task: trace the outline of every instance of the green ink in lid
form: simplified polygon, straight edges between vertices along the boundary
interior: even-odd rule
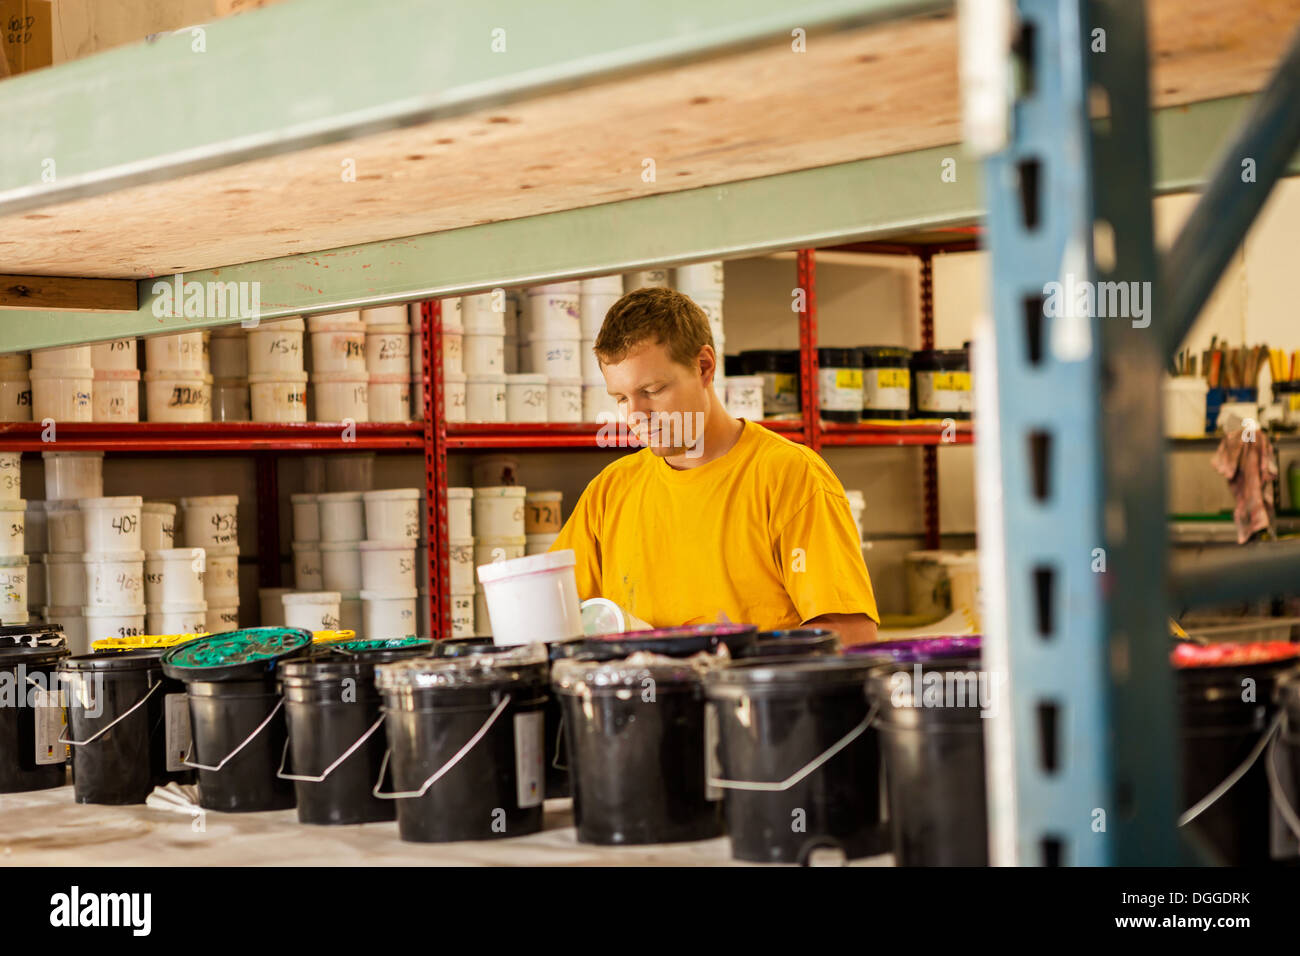
[[[258,678],[268,676],[273,672],[277,662],[300,652],[312,645],[312,632],[303,629],[282,627],[260,627],[208,635],[170,648],[161,659],[165,676],[185,681],[217,681]]]

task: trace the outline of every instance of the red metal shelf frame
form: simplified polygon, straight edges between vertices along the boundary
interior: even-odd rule
[[[57,422],[51,435],[41,423],[0,423],[0,450],[29,452],[50,451],[160,452],[215,452],[238,453],[280,451],[420,450],[422,443],[419,423],[366,423],[354,425],[346,434],[341,423],[308,422],[304,423],[226,422],[180,423],[156,423]]]

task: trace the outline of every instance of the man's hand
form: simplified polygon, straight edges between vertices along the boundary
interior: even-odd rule
[[[865,614],[846,614],[840,613],[822,615],[805,622],[800,626],[811,628],[825,628],[836,632],[842,647],[874,642],[877,638],[877,623]]]

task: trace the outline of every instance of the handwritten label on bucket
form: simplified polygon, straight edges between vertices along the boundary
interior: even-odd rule
[[[66,720],[61,691],[36,688],[33,692],[33,702],[35,729],[35,750],[34,757],[36,765],[51,765],[65,762],[69,752],[69,746],[58,742],[64,728]]]
[[[544,798],[544,714],[540,711],[516,714],[514,718],[517,794],[518,807],[522,809],[541,805]]]
[[[184,759],[190,750],[192,738],[187,696],[184,692],[168,694],[165,698],[165,727],[166,771],[176,772],[186,770]]]

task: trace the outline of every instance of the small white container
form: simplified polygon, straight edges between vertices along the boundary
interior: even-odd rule
[[[139,422],[139,390],[140,372],[134,369],[95,369],[92,389],[93,420],[97,422]]]
[[[11,422],[24,422],[32,420],[32,393],[29,370],[0,370],[0,421]]]
[[[582,339],[579,345],[582,382],[587,383],[604,385],[605,381],[599,360],[594,351],[594,339]]]
[[[528,338],[557,338],[564,339],[581,337],[579,283],[573,282],[532,288],[528,290],[525,307],[521,320],[521,333]]]
[[[249,385],[247,379],[217,379],[212,382],[212,404],[211,415],[214,422],[244,422],[252,420]]]
[[[46,570],[46,603],[58,607],[73,607],[80,608],[86,601],[86,575],[82,552],[76,553],[49,553],[42,555],[42,562]]]
[[[582,363],[580,354],[581,342],[577,337],[570,339],[531,339],[526,341],[520,353],[520,358],[525,367],[525,371],[544,374],[553,379],[573,379],[582,377]]]
[[[674,271],[674,287],[679,291],[693,298],[700,296],[708,298],[721,298],[724,288],[724,269],[722,260],[716,260],[677,267]]]
[[[30,369],[79,369],[88,370],[93,367],[92,345],[82,345],[32,350],[30,357]]]
[[[473,590],[475,581],[474,574],[475,561],[474,546],[476,540],[472,537],[449,537],[448,543],[450,587],[452,592]]]
[[[389,541],[371,540],[358,542],[361,559],[361,588],[374,591],[416,589],[416,549],[413,543],[405,539]]]
[[[98,640],[109,638],[139,636],[145,633],[146,607],[142,604],[132,606],[104,607],[81,607],[85,628],[85,639],[88,647]]]
[[[303,338],[305,325],[301,318],[293,318],[277,321],[260,323],[257,327],[248,330],[246,342],[246,369],[245,376],[278,372],[301,372],[304,367],[304,355]]]
[[[30,370],[33,421],[41,421],[48,419],[69,422],[87,422],[93,420],[93,369],[70,368],[34,368]]]
[[[558,537],[558,532],[553,533],[548,533],[530,534],[526,535],[525,555],[530,555],[544,553],[548,551]]]
[[[141,537],[142,549],[147,552],[164,550],[173,548],[175,539],[176,505],[169,502],[157,501],[143,501],[141,513]]]
[[[359,490],[323,493],[316,496],[319,512],[320,539],[324,541],[357,541],[366,538],[365,513],[362,502],[362,494]]]
[[[367,369],[365,326],[359,322],[347,328],[340,327],[329,331],[311,331],[312,365],[313,373],[329,372],[344,373],[365,373]]]
[[[1164,381],[1164,410],[1165,436],[1170,438],[1193,437],[1204,437],[1206,433],[1206,408],[1208,384],[1202,376],[1167,376]]]
[[[516,486],[488,486],[473,489],[473,529],[475,537],[522,537],[525,532],[525,505],[526,487]]]
[[[361,318],[370,331],[374,326],[399,326],[405,329],[408,325],[408,307],[406,303],[395,305],[382,306],[361,310]]]
[[[506,339],[505,335],[471,333],[467,331],[462,338],[462,366],[465,373],[469,376],[501,374],[505,372],[505,351]]]
[[[238,495],[212,495],[210,496],[182,497],[179,501],[183,514],[184,545],[188,547],[211,547],[238,546]]]
[[[5,503],[0,501],[0,511],[7,507],[12,508],[22,508],[22,529],[16,532],[12,524],[0,524],[0,536],[11,537],[17,536],[20,543],[19,552],[30,555],[42,553],[47,549],[48,538],[46,509],[50,502],[38,500],[12,501]]]
[[[506,374],[488,375],[480,375],[468,374],[465,386],[465,413],[467,422],[492,422],[503,423],[507,421],[506,393]]]
[[[619,291],[589,293],[585,291],[580,295],[580,334],[582,338],[595,340],[608,312],[623,294],[620,287]]]
[[[506,393],[507,419],[512,423],[535,423],[548,421],[548,389],[547,376],[539,374],[516,374],[506,376]]]
[[[548,386],[548,421],[560,423],[574,423],[583,421],[583,384],[581,379],[573,378],[571,379],[550,379]]]
[[[258,588],[260,616],[259,622],[260,626],[284,626],[285,622],[284,607],[282,599],[283,595],[293,593],[293,588]]]
[[[91,364],[96,371],[111,370],[124,370],[137,371],[137,341],[134,337],[95,343],[90,346],[91,354]]]
[[[0,624],[26,624],[29,619],[28,601],[29,577],[29,558],[25,555],[0,556]]]
[[[149,369],[144,374],[148,421],[176,423],[210,421],[211,417],[211,377],[199,370],[161,370]]]
[[[460,592],[453,590],[451,594],[451,625],[453,638],[471,637],[476,635],[475,620],[475,592],[471,589]]]
[[[468,420],[467,397],[467,375],[458,373],[445,373],[444,390],[444,414],[448,422],[464,422]],[[419,397],[416,410],[417,418],[422,419],[424,415],[423,402],[423,393],[420,383],[415,383],[415,392]]]
[[[148,605],[146,613],[148,632],[154,635],[201,634],[208,631],[208,604],[201,600],[196,602],[165,603],[158,605]]]
[[[21,485],[21,452],[0,452],[0,500],[13,501],[22,500]]]
[[[526,554],[526,535],[516,536],[475,537],[474,558],[475,567],[522,557]]]
[[[134,553],[143,551],[140,525],[143,499],[137,495],[80,499],[79,505],[83,514],[86,552]]]
[[[468,487],[448,487],[446,491],[447,503],[448,536],[452,539],[460,539],[472,537],[472,511],[473,489]]]
[[[235,606],[239,605],[238,550],[236,546],[214,546],[204,547],[205,559],[203,575],[204,598],[211,606]]]
[[[461,297],[461,322],[466,334],[485,334],[502,336],[506,334],[506,310],[510,308],[508,299],[501,291]]]
[[[460,327],[450,328],[444,327],[441,335],[444,373],[464,371],[463,358],[463,331]],[[412,335],[411,340],[411,373],[416,376],[420,375],[422,370],[420,366],[420,351],[417,345],[419,337]]]
[[[343,591],[360,590],[362,583],[360,541],[324,541],[320,543],[322,576],[323,586],[327,589]]]
[[[144,555],[143,551],[127,552],[93,552],[87,551],[82,558],[85,568],[86,590],[84,598],[84,606],[100,608],[120,608],[126,606],[144,605]]]
[[[145,338],[146,369],[168,372],[187,371],[204,374],[203,355],[203,331],[194,331],[173,334],[149,336]]]
[[[103,493],[103,451],[87,452],[42,452],[45,480],[45,499],[52,500],[77,499],[91,497],[101,497]]]
[[[317,494],[309,493],[298,493],[290,496],[292,511],[292,530],[293,540],[297,542],[314,542],[320,540],[320,513]]]
[[[417,634],[416,608],[417,590],[413,587],[405,591],[385,592],[362,590],[361,595],[364,632],[368,639],[381,639],[398,638]]]
[[[551,533],[558,533],[562,527],[562,506],[563,492],[555,490],[534,490],[525,492],[524,533],[528,535]]]
[[[725,399],[724,404],[727,411],[733,417],[761,421],[763,417],[763,377],[759,375],[749,376],[731,376],[725,382]]]
[[[363,367],[360,372],[325,372],[313,371],[311,381],[315,402],[315,421],[338,422],[350,421],[360,423],[369,422],[368,377]]]
[[[373,422],[402,422],[411,420],[411,381],[404,373],[397,375],[382,375],[372,374],[368,384],[368,419]]]
[[[264,373],[249,373],[248,383],[252,420],[262,422],[307,422],[307,384],[308,376],[305,371],[279,371]]]
[[[145,552],[144,576],[145,584],[145,602],[147,606],[167,604],[193,604],[205,600],[205,590],[206,554],[204,548],[171,548]]]
[[[303,542],[293,541],[292,545],[294,570],[294,583],[298,590],[318,590],[323,588],[322,566],[319,542]]]
[[[209,604],[206,616],[206,630],[210,633],[222,633],[237,630],[239,626],[239,605],[214,606]]]
[[[576,558],[571,548],[555,552],[536,555],[479,566],[476,572],[482,585],[495,643],[499,645],[560,641],[582,636],[581,610],[574,569]]]
[[[244,329],[238,326],[228,326],[213,330],[209,344],[210,370],[215,382],[239,380],[246,380],[249,373],[248,336]]]
[[[623,293],[628,293],[641,288],[669,288],[669,271],[665,268],[658,268],[627,273],[623,274]]]
[[[371,375],[393,375],[408,376],[410,367],[411,353],[409,331],[405,323],[398,325],[368,325],[366,329],[365,359],[366,367]]]
[[[420,529],[420,502],[425,492],[417,487],[363,492],[361,496],[364,508],[365,537],[377,541],[407,540],[413,543],[418,540]]]
[[[90,643],[87,635],[86,624],[82,608],[79,603],[74,606],[47,606],[42,608],[42,618],[48,623],[57,624],[65,635],[71,655],[81,655],[91,652]]]
[[[45,503],[44,509],[48,548],[51,553],[80,555],[86,551],[84,524],[84,513],[76,501],[52,501]],[[68,603],[63,601],[50,601],[54,604],[59,605]],[[80,603],[81,597],[74,603]]]
[[[583,394],[583,422],[611,422],[617,420],[619,415],[617,400],[610,395],[605,384],[590,384],[584,383],[582,390]]]
[[[286,626],[305,629],[309,631],[338,630],[340,626],[340,604],[343,596],[337,591],[316,591],[314,592],[291,592],[282,596]]]

